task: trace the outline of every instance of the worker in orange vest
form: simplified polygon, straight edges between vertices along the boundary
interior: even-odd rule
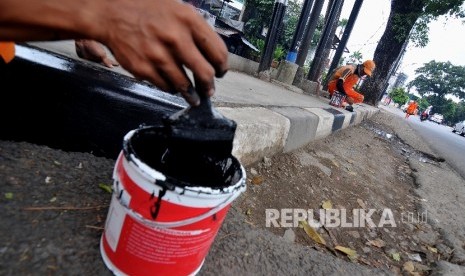
[[[343,94],[347,96],[346,100],[349,104],[356,103],[362,103],[364,99],[364,96],[356,91],[355,91],[354,87],[360,79],[365,76],[371,76],[373,71],[376,66],[374,60],[367,60],[361,64],[350,64],[336,68],[328,83],[328,91],[331,97],[336,90]]]
[[[406,110],[405,120],[406,119],[408,119],[410,115],[415,115],[417,111],[418,107],[418,103],[417,105],[416,101],[411,101],[408,106]]]

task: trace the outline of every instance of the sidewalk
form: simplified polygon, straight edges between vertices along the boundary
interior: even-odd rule
[[[306,145],[311,141],[325,137],[338,130],[358,124],[363,120],[370,117],[379,110],[375,107],[364,104],[354,104],[354,113],[328,105],[329,99],[300,93],[290,90],[273,82],[267,82],[243,73],[230,71],[222,79],[216,79],[216,93],[212,100],[222,114],[236,121],[238,125],[234,145],[233,154],[240,159],[244,165],[250,164],[259,160],[266,156],[292,151]],[[64,41],[60,42],[42,42],[29,44],[87,63],[93,66],[98,66],[105,70],[110,70],[127,76],[131,76],[128,72],[118,66],[112,69],[78,58],[75,52],[73,41]]]

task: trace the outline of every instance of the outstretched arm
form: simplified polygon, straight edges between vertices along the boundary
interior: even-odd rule
[[[227,70],[227,50],[223,41],[192,6],[175,0],[55,0],[22,0],[0,0],[0,40],[18,41],[72,39],[84,38],[96,40],[107,46],[121,65],[139,79],[148,80],[163,90],[171,92],[180,92],[191,105],[199,105],[199,98],[196,92],[211,96],[214,92],[214,76],[222,77]],[[196,90],[187,75],[184,67],[193,72]]]

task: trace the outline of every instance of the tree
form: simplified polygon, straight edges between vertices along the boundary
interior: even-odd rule
[[[406,103],[409,99],[409,97],[406,92],[404,88],[400,87],[399,87],[392,89],[389,95],[394,102],[400,105],[402,105]]]
[[[428,101],[427,98],[423,97],[418,99],[418,105],[420,110],[424,110],[430,106],[431,105]]]
[[[428,102],[433,106],[432,112],[442,114],[444,117],[444,121],[449,124],[453,121],[457,111],[457,104],[451,100],[444,97],[439,96],[435,95],[431,95],[427,97]]]
[[[449,62],[437,62],[433,60],[425,64],[421,67],[415,70],[417,77],[408,84],[408,88],[415,87],[418,93],[423,96],[427,96],[434,95],[440,97],[445,97],[448,95],[453,95],[461,99],[465,99],[465,66],[455,66]]]
[[[348,58],[349,58],[349,63],[362,63],[363,56],[361,52],[359,51],[355,51],[351,53]]]
[[[302,10],[302,1],[294,0],[289,0],[284,19],[284,29],[282,35],[279,40],[279,44],[281,44],[285,49],[289,50],[291,45],[294,34],[296,30],[300,14]]]
[[[465,101],[464,103],[463,101],[456,104],[455,112],[450,120],[452,124],[465,120]]]
[[[244,13],[242,19],[245,22],[244,31],[247,37],[251,38],[255,37],[260,39],[263,26],[264,27],[268,27],[270,22],[269,22],[272,15],[275,0],[247,0],[246,3]]]
[[[463,0],[411,0],[407,1],[399,0],[391,0],[391,9],[387,24],[386,29],[379,42],[374,53],[374,60],[377,66],[372,77],[363,83],[362,90],[365,94],[365,102],[375,105],[378,101],[386,86],[388,80],[393,70],[397,65],[410,39],[416,46],[424,47],[428,42],[428,23],[442,15],[448,14],[449,16],[464,17],[464,11],[461,10],[461,6],[465,1]]]

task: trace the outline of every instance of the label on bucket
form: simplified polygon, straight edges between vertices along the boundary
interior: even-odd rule
[[[195,224],[179,229],[160,228],[149,225],[142,218],[138,219],[137,214],[131,213],[131,210],[122,205],[115,195],[113,194],[102,242],[102,253],[110,264],[109,267],[115,268],[122,273],[130,275],[188,275],[198,270],[202,264],[228,210],[229,206],[217,213],[214,220],[208,218]]]
[[[109,246],[111,247],[112,251],[116,251],[121,232],[123,226],[125,215],[126,217],[125,211],[122,205],[115,202],[117,200],[115,196],[113,196],[111,201],[110,208],[108,212],[108,218],[105,227],[105,235]]]

